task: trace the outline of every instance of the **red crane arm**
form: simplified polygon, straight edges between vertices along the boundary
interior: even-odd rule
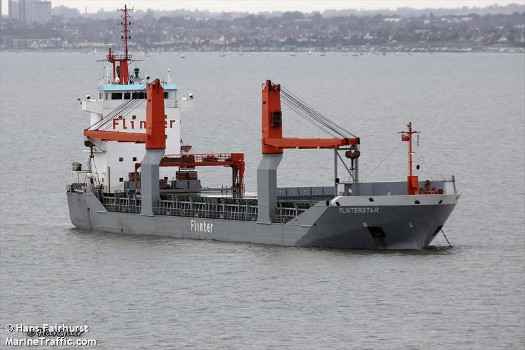
[[[145,143],[146,149],[165,149],[166,145],[164,106],[164,90],[158,78],[152,83],[147,85],[146,129],[146,133],[136,133],[99,130],[84,130],[84,136],[105,141],[131,142],[140,143]]]
[[[359,144],[359,138],[340,138],[342,139],[334,138],[282,138],[280,139],[265,139],[264,144],[280,149],[313,149],[317,148],[326,149],[331,149],[336,148],[342,146],[351,145],[355,145]]]
[[[341,146],[352,145],[358,145],[360,142],[358,138],[282,138],[282,116],[280,90],[280,85],[276,84],[272,84],[270,80],[267,80],[263,89],[262,96],[262,154],[276,154],[283,153],[283,149],[314,149],[318,148],[331,149],[337,148]]]
[[[168,155],[163,158],[158,166],[165,167],[169,167],[173,166],[184,167],[211,166],[225,166],[233,168],[232,178],[233,186],[239,189],[238,197],[242,198],[244,190],[244,178],[245,166],[244,153],[219,153],[215,154],[195,154],[173,155]],[[135,173],[141,167],[141,163],[135,163]]]
[[[86,129],[84,132],[84,136],[89,137],[95,139],[99,139],[103,141],[112,141],[125,142],[146,143],[146,133],[138,133],[124,132],[112,131],[90,130]]]
[[[239,164],[244,164],[244,153],[212,153],[208,154],[193,154],[171,155],[165,155],[162,159],[160,165],[163,166],[181,166],[185,167],[192,166],[229,166]]]

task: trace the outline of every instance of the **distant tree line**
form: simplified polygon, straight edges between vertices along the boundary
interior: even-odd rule
[[[355,15],[327,16],[321,13],[283,12],[279,16],[258,14],[242,14],[225,13],[207,17],[184,12],[171,16],[167,13],[149,10],[139,15],[133,13],[132,42],[137,47],[147,49],[161,47],[169,49],[220,50],[244,47],[251,49],[284,48],[293,50],[299,48],[346,47],[364,45],[431,45],[494,46],[525,47],[525,11],[519,12],[482,15],[474,12],[460,15],[454,14],[440,14],[441,10],[435,10],[419,16],[401,16],[394,14]],[[103,14],[70,18],[55,15],[49,23],[29,26],[12,19],[3,19],[1,25],[2,47],[9,47],[9,42],[15,39],[57,39],[71,47],[92,45],[103,45],[120,42],[120,29],[115,18],[108,18]]]

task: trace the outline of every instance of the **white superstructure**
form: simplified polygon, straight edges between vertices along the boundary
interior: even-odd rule
[[[145,154],[144,139],[138,140],[134,133],[146,135],[146,119],[147,97],[146,87],[151,77],[142,75],[138,66],[131,71],[130,63],[135,61],[128,50],[128,41],[131,37],[130,30],[131,25],[129,12],[133,10],[125,6],[122,10],[121,35],[124,50],[123,54],[114,53],[110,44],[105,61],[111,63],[111,67],[106,67],[106,75],[99,84],[98,91],[98,96],[87,96],[85,100],[81,100],[82,109],[90,114],[90,124],[83,132],[87,138],[85,145],[90,149],[85,151],[90,153],[86,174],[92,184],[98,186],[108,192],[123,190],[126,182],[131,180],[130,174],[138,163],[142,161]],[[180,128],[181,120],[177,100],[177,85],[171,83],[168,70],[168,81],[161,84],[164,92],[164,102],[166,137],[166,154],[179,154],[181,150]],[[160,176],[168,181],[174,178],[174,171],[167,168],[160,170]],[[107,135],[120,135],[113,137]]]
[[[111,114],[115,114],[101,128],[108,131],[142,133],[146,133],[146,99],[145,84],[131,84],[125,85],[105,84],[98,87],[98,99],[87,99],[82,101],[82,109],[90,114],[90,125],[95,125]],[[108,191],[119,190],[123,189],[124,181],[128,181],[129,171],[133,169],[135,164],[141,161],[145,153],[144,145],[128,142],[107,141],[95,139],[89,140],[95,145],[91,167],[91,171],[96,182],[105,187]],[[177,106],[177,85],[166,83],[162,85],[165,91],[165,111],[167,143],[166,154],[179,154],[181,142],[180,137],[180,130],[181,120],[179,110]],[[170,180],[174,177],[173,169],[161,168],[161,176]],[[128,110],[124,107],[126,103],[137,105],[132,109]]]

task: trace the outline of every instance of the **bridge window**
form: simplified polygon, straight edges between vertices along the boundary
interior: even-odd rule
[[[169,98],[169,92],[164,92],[164,98],[167,99]]]
[[[145,92],[133,92],[132,95],[132,99],[146,99],[147,95],[147,93]]]
[[[122,99],[122,94],[121,92],[117,93],[116,94],[115,92],[111,94],[111,99],[114,100],[118,100]]]
[[[130,99],[131,98],[131,94],[129,92],[125,92],[127,93],[124,93],[124,99]]]
[[[99,99],[103,100],[101,99],[103,99],[103,94],[101,91],[99,94]]]

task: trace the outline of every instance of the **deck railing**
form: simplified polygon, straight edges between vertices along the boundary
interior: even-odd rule
[[[239,199],[206,197],[174,196],[173,198],[161,200],[158,206],[153,208],[154,215],[160,215],[218,219],[242,221],[256,221],[258,212],[257,200],[253,199]],[[112,196],[103,195],[101,201],[105,208],[110,212],[130,213],[137,214],[141,212],[141,200],[138,199],[118,195]],[[302,202],[287,202],[279,201],[274,220],[274,222],[285,223],[295,218],[303,212],[311,207],[314,203]]]

